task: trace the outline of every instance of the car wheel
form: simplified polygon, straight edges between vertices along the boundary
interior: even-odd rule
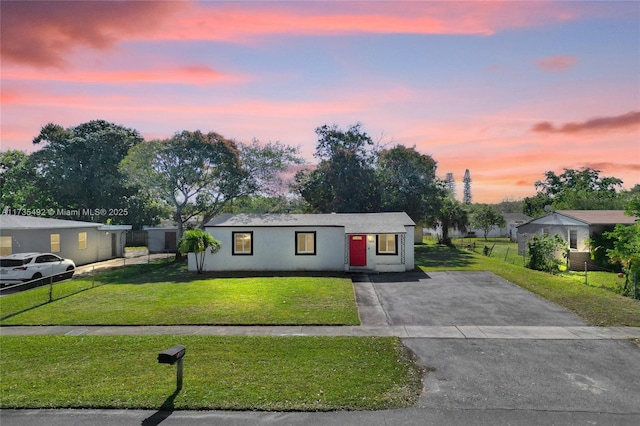
[[[41,279],[42,278],[42,274],[38,272],[33,275],[31,280],[35,282],[36,281]]]
[[[63,273],[63,279],[70,279],[73,275],[75,271],[75,270],[73,266],[69,266],[66,270],[67,271],[64,275]]]

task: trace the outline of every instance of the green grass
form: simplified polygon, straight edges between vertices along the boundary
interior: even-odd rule
[[[0,407],[5,408],[98,408],[262,410],[368,410],[406,407],[415,403],[421,391],[421,372],[410,359],[410,355],[398,338],[324,337],[113,336],[1,336],[0,340],[3,354],[1,359]],[[182,390],[175,392],[176,367],[157,363],[157,353],[175,344],[184,344],[187,350],[184,360],[184,381]]]
[[[558,275],[553,275],[529,269],[519,265],[506,262],[496,257],[488,257],[471,251],[438,245],[418,245],[415,252],[416,258],[416,265],[426,272],[435,271],[467,270],[490,271],[503,278],[574,312],[590,324],[598,326],[640,326],[640,301],[618,295],[608,290],[585,285],[580,281]]]
[[[273,277],[194,279],[190,281],[153,281],[161,278],[148,274],[145,278],[153,282],[137,283],[144,278],[137,275],[128,278],[122,273],[116,274],[112,273],[99,277],[103,281],[116,277],[120,282],[116,284],[105,284],[92,288],[89,280],[78,280],[54,285],[54,302],[48,303],[48,286],[4,297],[0,301],[0,310],[4,319],[0,323],[4,325],[170,325],[187,324],[210,325],[348,325],[360,324],[351,281],[345,278],[325,277]],[[59,299],[58,292],[70,293],[81,288],[86,290]],[[170,279],[171,269],[159,269],[165,272],[162,279]],[[29,305],[37,307],[30,310]]]

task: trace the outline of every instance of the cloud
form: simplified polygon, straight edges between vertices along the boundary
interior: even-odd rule
[[[599,170],[611,171],[609,172],[614,173],[617,171],[640,172],[640,164],[624,164],[608,162],[591,162],[583,165],[583,167],[586,167]]]
[[[605,131],[630,128],[640,125],[640,111],[632,111],[618,116],[608,117],[602,117],[594,118],[581,122],[570,122],[558,127],[549,122],[540,122],[531,127],[532,132],[547,133],[562,133],[569,134],[581,132],[586,132]]]
[[[227,74],[217,71],[205,65],[193,65],[146,69],[112,70],[63,70],[59,69],[45,70],[16,67],[3,70],[3,80],[46,81],[84,83],[149,83],[166,83],[196,85],[219,83],[232,83],[248,81],[250,77],[246,76]]]
[[[2,61],[40,66],[63,67],[68,64],[68,57],[81,47],[101,51],[114,48],[121,41],[218,41],[239,43],[261,41],[266,36],[288,36],[297,35],[330,36],[350,34],[458,34],[489,35],[505,29],[538,26],[554,22],[576,19],[583,15],[595,13],[582,4],[549,3],[487,2],[252,2],[135,1],[1,1]]]
[[[1,51],[3,62],[19,63],[40,66],[62,67],[67,64],[65,57],[80,46],[98,50],[105,50],[111,48],[120,40],[148,31],[148,28],[158,25],[174,11],[180,2],[147,1],[114,2],[82,1],[0,1],[1,33],[2,40]]]
[[[553,56],[551,57],[543,58],[537,61],[538,66],[545,71],[558,72],[566,71],[572,67],[577,63],[577,58],[574,56]]]

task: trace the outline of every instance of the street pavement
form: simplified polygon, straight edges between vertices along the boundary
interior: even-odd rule
[[[482,272],[439,272],[435,273],[382,274],[353,280],[362,325],[333,327],[319,326],[253,327],[190,326],[2,327],[1,335],[63,334],[70,335],[166,334],[277,335],[281,336],[320,335],[399,336],[415,355],[417,363],[424,368],[424,390],[416,406],[409,409],[355,412],[298,413],[266,412],[103,410],[1,410],[0,418],[3,425],[209,425],[536,425],[545,424],[568,425],[640,425],[640,349],[628,338],[640,338],[640,327],[589,327],[577,316],[490,273]]]

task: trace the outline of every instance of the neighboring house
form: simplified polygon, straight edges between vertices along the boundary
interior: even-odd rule
[[[516,241],[517,229],[518,226],[531,220],[531,217],[521,213],[502,213],[505,220],[505,226],[500,228],[494,227],[487,233],[487,238],[510,238],[511,241]],[[484,237],[484,230],[477,228],[469,228],[467,231],[463,232],[453,229],[449,229],[449,236],[452,238],[461,238],[473,236],[478,237]],[[443,235],[440,226],[433,228],[425,228],[424,231],[425,235]]]
[[[517,227],[518,252],[523,255],[527,252],[527,243],[533,236],[544,234],[552,236],[557,235],[567,242],[569,249],[569,267],[574,270],[583,270],[586,262],[588,268],[593,268],[590,252],[589,239],[606,231],[612,230],[618,224],[631,225],[635,223],[636,218],[624,214],[623,210],[560,210],[530,221]]]
[[[177,252],[177,234],[178,230],[176,225],[171,225],[169,226],[164,226],[152,227],[144,226],[143,229],[147,234],[147,245],[149,253],[173,253]]]
[[[62,257],[72,259],[77,265],[81,265],[123,256],[126,236],[126,232],[131,229],[131,225],[107,225],[96,223],[16,215],[0,215],[0,255],[27,252],[52,252]]]
[[[221,249],[215,254],[206,253],[204,271],[359,271],[400,272],[414,269],[414,223],[406,213],[394,213],[314,214],[222,214],[205,225],[204,230],[221,242]],[[189,253],[189,270],[196,270],[193,253]]]

